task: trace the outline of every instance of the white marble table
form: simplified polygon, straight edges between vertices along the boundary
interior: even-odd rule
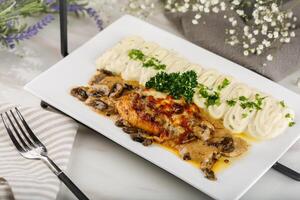
[[[131,200],[149,199],[153,200],[210,199],[209,197],[161,169],[146,161],[106,138],[100,134],[82,127],[81,126],[76,137],[67,173],[82,190],[86,192],[90,198],[96,200],[101,199],[116,200],[114,199]],[[24,51],[18,50],[18,53],[9,53],[0,51],[0,100],[27,105],[39,106],[40,100],[23,90],[22,86],[34,77],[61,59],[59,45],[59,35],[58,22],[56,21],[34,38],[21,44]],[[293,180],[271,169],[241,198],[244,199],[300,199],[300,183]],[[69,24],[69,44],[71,51],[82,44],[98,32],[90,19],[79,19],[71,18]],[[297,170],[300,171],[300,142],[297,142],[283,157],[280,161]],[[161,15],[150,17],[149,21],[154,24],[174,33],[180,35],[170,23]],[[300,77],[300,70],[294,74],[281,81],[280,84],[296,92],[300,93],[300,89],[295,86],[296,77]],[[70,200],[74,198],[70,192],[63,185],[56,200]]]

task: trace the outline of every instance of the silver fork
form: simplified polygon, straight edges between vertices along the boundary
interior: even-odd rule
[[[88,200],[87,196],[77,187],[59,167],[49,158],[47,154],[47,150],[43,143],[37,138],[27,123],[19,110],[15,106],[14,111],[10,110],[1,114],[1,118],[9,136],[16,148],[23,157],[28,159],[41,160],[45,162],[46,164],[54,173],[70,190],[79,200]]]

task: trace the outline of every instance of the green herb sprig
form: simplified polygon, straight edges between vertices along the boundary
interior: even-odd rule
[[[128,55],[130,59],[142,62],[142,66],[147,68],[151,67],[157,70],[162,70],[166,69],[166,65],[161,63],[157,58],[145,55],[141,50],[135,49],[131,49],[128,53]]]
[[[219,106],[221,103],[220,95],[221,91],[227,87],[230,83],[230,81],[226,78],[225,78],[220,85],[217,86],[217,90],[211,89],[213,88],[208,88],[208,87],[202,84],[199,84],[199,93],[202,98],[205,98],[205,103],[206,107],[207,107],[215,105]]]
[[[195,71],[191,70],[183,73],[172,73],[168,74],[165,72],[160,72],[158,73],[147,82],[146,83],[146,88],[151,88],[156,89],[156,90],[161,92],[165,92],[172,96],[173,98],[178,99],[182,97],[188,102],[191,102],[194,94],[195,93],[194,89],[196,88],[197,84],[197,75]]]
[[[207,87],[202,84],[199,84],[199,93],[203,99],[204,97],[205,99],[205,103],[206,107],[212,106],[215,105],[219,105],[221,104],[220,97],[220,93],[219,91],[215,91]]]
[[[254,110],[260,110],[262,109],[262,105],[263,101],[266,97],[262,97],[258,94],[255,95],[255,99],[254,101],[248,100],[250,99],[244,96],[239,96],[238,98],[229,100],[226,101],[229,106],[231,107],[235,106],[237,102],[241,103],[239,105],[244,109],[249,109],[251,113]]]

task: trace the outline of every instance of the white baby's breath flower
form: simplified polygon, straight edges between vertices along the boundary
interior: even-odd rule
[[[226,27],[226,31],[227,37],[225,42],[233,47],[238,44],[242,46],[244,55],[247,56],[251,54],[260,55],[264,53],[267,49],[272,48],[277,45],[276,41],[280,41],[282,43],[289,43],[296,35],[294,31],[296,28],[296,23],[297,19],[292,11],[284,10],[283,9],[278,0],[225,0],[166,0],[165,7],[168,10],[172,12],[183,12],[192,11],[196,13],[191,23],[196,25],[202,20],[202,16],[210,14],[221,13],[227,10],[232,10],[236,12],[236,14],[244,20],[246,25],[238,26],[238,22],[235,17],[224,14],[223,18],[229,21],[229,27]],[[252,4],[253,10],[250,15],[244,11],[245,2]],[[272,55],[269,55],[265,58],[269,61],[273,59]],[[205,20],[202,24],[206,24]]]
[[[245,10],[236,10],[237,14],[241,16],[245,14],[244,11]]]
[[[201,15],[200,14],[196,14],[195,17],[195,19],[200,19],[201,17]]]
[[[292,31],[291,33],[290,31],[290,36],[293,37],[297,36],[296,35],[294,31]]]
[[[246,56],[250,55],[249,54],[249,51],[247,50],[246,50],[242,53]]]
[[[197,23],[198,25],[198,21],[195,19],[193,19],[192,22],[192,24],[196,25]]]
[[[272,61],[273,60],[273,56],[270,54],[266,57],[268,61]]]

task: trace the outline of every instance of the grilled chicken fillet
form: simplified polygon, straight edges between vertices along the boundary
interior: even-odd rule
[[[216,179],[212,168],[215,163],[221,156],[230,157],[235,157],[240,155],[247,151],[247,143],[242,139],[235,137],[225,128],[220,120],[215,120],[209,117],[207,113],[192,103],[188,103],[183,100],[176,100],[169,96],[160,94],[155,96],[155,91],[146,89],[140,86],[126,82],[122,78],[107,71],[99,70],[96,74],[90,81],[88,86],[75,87],[71,90],[71,94],[98,112],[111,116],[117,116],[117,126],[122,127],[124,132],[130,134],[132,139],[142,143],[146,146],[150,145],[154,139],[154,141],[168,147],[178,150],[180,156],[185,160],[192,160],[200,164],[200,168],[208,179]]]

